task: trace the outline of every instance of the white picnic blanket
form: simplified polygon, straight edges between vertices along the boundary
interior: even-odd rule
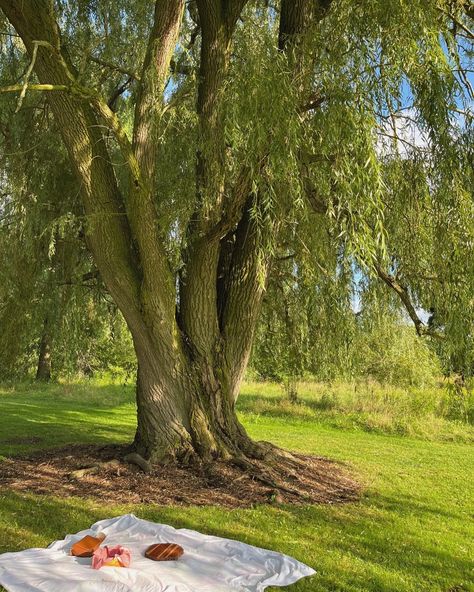
[[[170,526],[139,519],[132,514],[100,521],[90,528],[53,543],[46,549],[33,549],[0,555],[0,584],[10,592],[262,592],[267,586],[284,586],[315,573],[313,569],[286,555],[248,545],[237,541],[206,535],[187,529],[176,529]],[[91,569],[91,560],[73,557],[68,554],[72,544],[88,534],[93,535],[100,532],[107,534],[104,543],[110,546],[119,544],[130,549],[132,557],[131,568],[104,567],[99,570]],[[149,545],[161,542],[172,542],[183,546],[184,554],[178,561],[157,562],[144,558],[144,551]]]

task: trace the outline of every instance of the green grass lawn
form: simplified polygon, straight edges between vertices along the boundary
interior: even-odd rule
[[[454,442],[446,438],[448,424],[444,425],[437,440],[432,434],[429,438],[401,436],[365,429],[360,422],[341,420],[340,424],[320,413],[313,413],[309,390],[302,405],[280,404],[280,391],[275,386],[245,385],[240,404],[241,418],[253,438],[268,440],[286,448],[322,455],[343,461],[365,487],[361,501],[341,506],[260,506],[250,509],[229,510],[212,507],[115,506],[105,509],[95,501],[51,496],[26,495],[0,490],[0,553],[35,546],[44,546],[70,532],[85,528],[99,519],[129,512],[143,518],[231,538],[290,554],[315,568],[317,575],[284,589],[295,591],[448,592],[474,591],[474,550],[473,503],[474,459],[470,428],[466,427],[465,441],[460,437],[462,426],[453,423]],[[43,387],[32,385],[0,390],[0,455],[10,456],[39,448],[82,442],[123,442],[132,439],[135,422],[132,387],[80,384]],[[8,442],[16,438],[36,438],[29,443]]]

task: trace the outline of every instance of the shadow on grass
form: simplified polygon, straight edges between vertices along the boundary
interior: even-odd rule
[[[460,590],[472,590],[468,586],[471,564],[468,558],[457,555],[449,545],[426,537],[422,532],[435,510],[421,503],[416,509],[420,522],[418,528],[409,532],[403,532],[403,520],[394,520],[393,507],[387,510],[387,499],[372,496],[369,502],[336,507],[322,506],[260,506],[246,510],[228,510],[220,508],[192,508],[162,507],[150,505],[100,507],[86,500],[19,495],[11,492],[0,492],[1,506],[0,523],[3,527],[0,536],[0,552],[17,550],[34,546],[43,546],[66,535],[86,528],[98,520],[132,512],[141,518],[227,538],[237,539],[252,545],[268,548],[288,554],[313,566],[318,572],[315,577],[303,580],[294,586],[278,590],[314,592],[344,591],[383,592],[449,590],[458,586]],[[406,506],[406,498],[397,502],[389,500],[401,517],[413,509]],[[3,525],[12,525],[11,530]]]
[[[9,456],[31,452],[37,449],[59,446],[80,442],[89,443],[125,442],[132,438],[135,425],[135,406],[132,388],[117,385],[97,386],[87,389],[86,385],[71,386],[54,385],[45,390],[37,392],[14,391],[0,394],[1,423],[0,436],[0,455]]]
[[[322,506],[307,506],[303,508],[286,507],[286,511],[291,514],[294,525],[315,524],[315,537],[325,536],[324,546],[325,551],[360,562],[370,571],[392,572],[400,581],[400,588],[392,584],[387,587],[386,575],[380,580],[375,573],[357,590],[386,591],[394,592],[405,588],[401,586],[402,581],[406,583],[416,575],[424,584],[413,585],[413,589],[427,591],[442,589],[448,591],[456,589],[471,591],[472,561],[461,534],[469,520],[468,512],[447,512],[437,505],[430,505],[405,495],[393,496],[370,494],[359,504],[339,507],[330,512]],[[439,515],[449,520],[451,530],[457,529],[459,534],[447,533],[443,522],[439,523]]]

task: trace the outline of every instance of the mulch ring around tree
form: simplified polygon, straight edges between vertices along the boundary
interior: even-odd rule
[[[339,463],[322,458],[297,454],[293,454],[291,462],[284,460],[268,472],[268,466],[260,462],[251,463],[255,469],[250,472],[227,462],[216,462],[211,465],[195,465],[184,468],[173,466],[158,466],[148,473],[144,473],[137,467],[120,460],[129,450],[124,446],[72,445],[68,447],[41,451],[27,456],[3,459],[0,463],[0,487],[15,491],[58,496],[75,496],[97,499],[118,504],[197,505],[216,505],[230,508],[245,507],[263,503],[309,504],[314,503],[342,503],[357,500],[360,494],[360,487],[347,473],[346,469]]]

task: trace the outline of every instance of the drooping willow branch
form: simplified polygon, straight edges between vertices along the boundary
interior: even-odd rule
[[[428,336],[439,339],[444,339],[443,335],[440,334],[425,325],[419,316],[411,299],[408,289],[399,282],[397,278],[386,272],[377,264],[373,267],[379,278],[391,289],[397,294],[407,312],[415,327],[416,331],[419,336]],[[308,179],[303,177],[303,184],[308,202],[315,213],[322,214],[326,214],[328,209],[327,203],[311,186]]]
[[[99,65],[109,69],[114,70],[121,73],[126,75],[130,78],[140,82],[140,76],[136,73],[132,71],[122,67],[121,66],[91,55],[89,55],[88,58],[91,61]]]
[[[109,127],[113,132],[125,159],[130,169],[135,185],[141,184],[141,175],[138,163],[133,151],[131,143],[116,114],[110,108],[101,97],[94,92],[84,87],[72,83],[70,85],[54,84],[28,84],[26,89],[34,91],[40,91],[67,92],[80,99],[88,102]],[[0,93],[13,92],[23,92],[24,85],[17,84],[0,87]]]
[[[416,331],[419,336],[426,335],[442,339],[440,334],[433,331],[423,323],[416,311],[416,310],[412,302],[407,288],[401,284],[395,277],[387,273],[378,265],[376,265],[375,270],[380,279],[398,295],[415,326]]]
[[[447,11],[440,7],[438,7],[438,10],[450,18],[456,26],[463,30],[470,39],[473,40],[474,38],[474,33],[463,23],[451,13]],[[468,11],[467,14],[469,14]]]
[[[20,94],[15,112],[16,114],[20,111],[24,98],[25,98],[29,80],[33,70],[36,60],[39,41],[33,41],[33,47],[32,58],[26,72],[24,82]]]

